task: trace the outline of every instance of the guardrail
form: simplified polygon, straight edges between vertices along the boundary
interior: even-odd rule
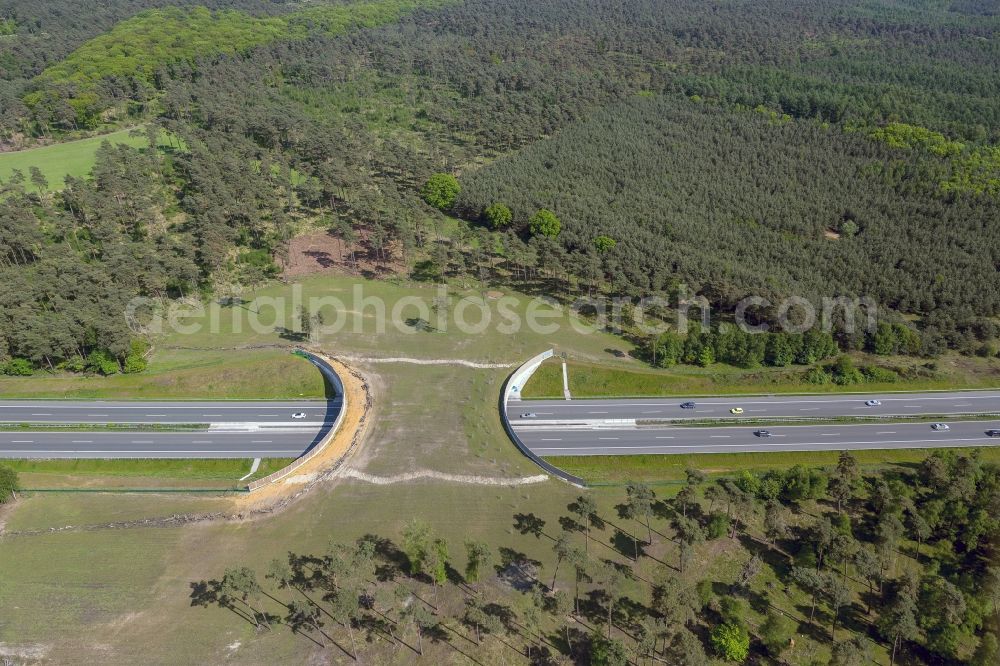
[[[543,362],[554,355],[554,351],[550,349],[537,355],[516,369],[505,382],[500,397],[500,412],[504,427],[508,435],[522,453],[549,474],[578,487],[584,487],[586,484],[584,480],[556,467],[539,457],[524,444],[513,429],[509,420],[508,411],[508,403],[511,398],[520,399],[520,393],[525,383]]]
[[[323,375],[330,383],[336,394],[341,397],[341,407],[337,417],[327,433],[322,436],[321,440],[304,455],[297,459],[289,465],[267,476],[247,484],[247,491],[254,492],[291,474],[324,450],[327,445],[338,432],[347,411],[347,397],[342,380],[333,368],[322,358],[304,350],[296,350],[295,354],[308,360],[318,367]]]

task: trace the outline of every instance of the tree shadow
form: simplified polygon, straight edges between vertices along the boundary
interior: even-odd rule
[[[336,265],[336,263],[328,252],[315,250],[307,250],[303,254],[313,259],[323,268],[330,268]]]
[[[585,527],[579,522],[568,516],[561,516],[558,520],[562,530],[566,532],[572,532],[581,533],[585,531]]]
[[[815,615],[811,623],[809,617],[811,605],[800,604],[793,607],[803,619],[799,627],[799,632],[808,636],[812,639],[818,642],[829,642],[829,632],[827,628],[830,624],[823,609],[817,606]]]
[[[404,323],[409,327],[419,332],[426,332],[430,333],[437,332],[440,331],[428,321],[421,318],[407,318]]]
[[[533,513],[523,514],[525,513],[514,514],[514,527],[521,535],[532,535],[539,539],[544,533],[543,531],[546,521],[538,517]]]
[[[260,625],[257,619],[251,616],[248,610],[234,606],[226,601],[221,595],[222,582],[215,580],[203,580],[189,583],[191,590],[190,598],[192,607],[201,607],[206,608],[212,604],[228,610],[244,621],[259,629]],[[265,619],[269,623],[273,618],[266,613],[262,613]]]
[[[399,549],[391,539],[368,534],[364,538],[372,541],[375,545],[375,555],[382,560],[381,564],[376,566],[375,573],[376,579],[383,582],[394,580],[398,574],[408,571],[410,563],[406,554]]]
[[[615,530],[610,540],[610,544],[613,549],[620,554],[625,557],[636,560],[646,554],[641,540],[636,540],[619,530]]]
[[[296,331],[283,327],[277,327],[275,330],[280,338],[286,340],[296,342],[306,342],[310,337],[305,333],[300,331]]]
[[[531,589],[538,581],[537,572],[541,566],[541,562],[528,557],[525,553],[517,551],[508,547],[499,548],[500,562],[495,568],[499,579],[519,591],[525,592]]]

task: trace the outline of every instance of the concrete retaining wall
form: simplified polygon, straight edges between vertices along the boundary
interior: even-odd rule
[[[523,454],[548,473],[575,486],[584,487],[585,481],[558,468],[544,460],[532,452],[520,439],[510,424],[508,413],[508,401],[513,400],[520,401],[520,392],[526,382],[542,363],[554,355],[554,351],[550,349],[537,355],[516,369],[505,382],[500,398],[500,405],[501,417],[506,431],[511,439]]]
[[[252,482],[247,486],[248,491],[252,492],[277,481],[293,473],[303,465],[324,450],[327,445],[337,434],[347,411],[347,397],[342,380],[336,372],[323,358],[302,350],[301,354],[316,366],[334,389],[335,393],[343,400],[337,417],[329,430],[318,443],[305,454],[287,466],[267,476]]]

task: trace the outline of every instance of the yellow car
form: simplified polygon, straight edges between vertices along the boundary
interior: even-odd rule
[[[744,412],[743,408],[737,407],[733,407],[735,408],[730,409],[730,413],[734,415],[739,415],[744,413]]]

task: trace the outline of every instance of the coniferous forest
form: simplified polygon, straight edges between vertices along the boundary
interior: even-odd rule
[[[564,294],[587,292],[629,297],[698,292],[724,312],[745,297],[871,297],[892,325],[906,327],[907,352],[932,357],[946,350],[995,355],[1000,301],[1000,79],[997,7],[988,1],[765,0],[751,3],[708,3],[692,0],[510,0],[333,2],[304,5],[241,0],[190,3],[120,0],[86,11],[79,3],[13,1],[0,10],[0,142],[11,151],[127,128],[149,139],[141,147],[107,146],[99,151],[93,171],[58,190],[39,172],[14,172],[5,180],[0,208],[0,270],[5,288],[0,316],[0,356],[8,369],[97,367],[110,356],[122,369],[137,343],[116,312],[134,295],[175,297],[216,292],[222,284],[257,285],[278,274],[294,235],[319,228],[360,247],[386,266],[424,267],[420,274],[469,276]],[[874,338],[833,331],[841,350],[873,348]],[[455,187],[429,191],[425,185],[436,173],[454,177]],[[445,233],[445,217],[462,218],[458,232]],[[773,307],[754,310],[756,320],[774,320]]]

